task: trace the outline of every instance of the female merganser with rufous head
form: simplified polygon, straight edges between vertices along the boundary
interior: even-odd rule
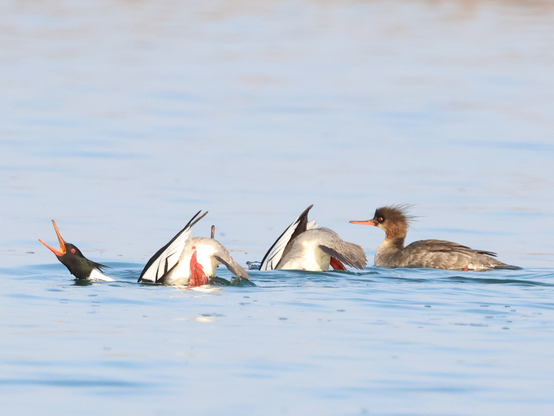
[[[223,264],[239,279],[249,279],[247,272],[234,260],[228,251],[223,245],[213,238],[215,227],[212,226],[212,238],[192,237],[191,228],[209,212],[200,215],[200,210],[179,233],[150,259],[144,268],[138,281],[140,283],[157,283],[193,287],[209,284],[215,276],[218,264]]]
[[[260,270],[286,269],[293,270],[328,271],[330,266],[334,269],[346,270],[345,264],[358,269],[363,269],[367,262],[363,249],[358,245],[343,241],[337,233],[327,228],[319,228],[314,220],[308,221],[308,212],[314,205],[310,205],[283,233],[271,247],[262,260]]]
[[[55,254],[59,261],[66,266],[69,271],[78,279],[82,280],[99,281],[114,281],[114,279],[103,274],[103,269],[109,267],[98,263],[94,262],[86,258],[76,246],[70,243],[66,243],[62,237],[54,220],[52,220],[53,225],[59,241],[60,246],[60,250],[55,249],[39,238],[39,241]]]
[[[351,221],[349,223],[375,226],[382,229],[387,233],[384,241],[378,248],[375,255],[375,265],[388,268],[407,267],[417,267],[469,271],[485,271],[495,269],[507,269],[516,270],[521,268],[503,263],[494,258],[496,254],[489,251],[477,250],[452,242],[440,240],[423,240],[414,242],[404,247],[404,243],[410,222],[414,217],[406,214],[410,205],[393,205],[378,208],[375,212],[374,218],[366,221]]]

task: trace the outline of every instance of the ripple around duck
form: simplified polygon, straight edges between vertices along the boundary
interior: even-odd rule
[[[132,381],[112,380],[64,379],[60,378],[42,379],[12,379],[0,378],[0,385],[9,386],[44,386],[68,388],[89,388],[93,387],[118,388],[127,388],[131,389],[142,388],[149,388],[153,386],[149,383],[144,383]]]
[[[406,268],[396,269],[386,269],[379,267],[370,267],[363,270],[316,272],[297,270],[250,271],[251,282],[264,289],[291,287],[302,287],[312,285],[330,288],[336,287],[363,286],[379,284],[431,284],[435,285],[448,284],[503,285],[549,287],[554,286],[554,271],[547,269],[497,270],[486,272],[464,272],[433,269]],[[108,262],[109,267],[107,274],[114,278],[117,282],[98,282],[80,281],[73,278],[62,265],[37,265],[0,269],[0,274],[19,280],[35,280],[39,281],[62,280],[70,284],[81,286],[98,285],[110,285],[116,287],[124,287],[136,285],[142,269],[141,264]],[[233,276],[224,268],[218,268],[218,284],[225,286],[230,284],[235,286]],[[158,285],[140,283],[141,287],[157,287]]]
[[[476,278],[461,276],[453,276],[444,278],[442,278],[450,281],[460,283],[486,284],[497,285],[506,285],[529,286],[538,286],[553,287],[554,283],[547,283],[538,281],[503,278],[488,279],[484,278]]]
[[[482,378],[495,380],[494,390],[508,395],[511,385],[496,381],[517,377],[541,390],[536,376],[545,377],[554,322],[552,295],[553,270],[543,269],[470,273],[423,269],[387,269],[372,267],[359,271],[250,271],[255,287],[220,287],[202,292],[173,287],[137,284],[142,264],[110,262],[110,273],[117,281],[79,286],[65,268],[51,265],[2,269],[0,273],[6,284],[0,288],[0,309],[11,321],[3,326],[2,388],[17,393],[47,388],[67,395],[73,390],[86,397],[102,398],[131,395],[166,398],[169,391],[190,402],[197,396],[196,385],[222,391],[232,382],[254,392],[260,385],[306,398],[330,397],[340,401],[376,393],[453,395],[474,398],[483,391],[479,383]],[[222,279],[231,280],[231,274],[222,267],[217,273]],[[526,357],[524,367],[512,357]],[[534,356],[544,364],[534,365]],[[326,381],[333,373],[333,382]]]

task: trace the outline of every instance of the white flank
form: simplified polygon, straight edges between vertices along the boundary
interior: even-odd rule
[[[114,281],[116,280],[112,278],[108,276],[107,276],[95,269],[93,269],[88,279],[88,280],[93,281]]]
[[[274,244],[271,248],[269,252],[260,266],[260,271],[269,270],[274,270],[277,266],[281,259],[284,251],[291,238],[299,224],[300,220],[299,216],[285,231],[281,236]],[[307,230],[314,229],[318,227],[315,219],[307,222]]]

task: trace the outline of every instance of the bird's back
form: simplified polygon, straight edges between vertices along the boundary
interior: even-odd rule
[[[376,265],[387,267],[416,267],[433,268],[451,270],[465,270],[482,271],[494,269],[512,269],[516,267],[502,263],[493,257],[497,255],[491,251],[477,250],[456,243],[442,240],[420,240],[412,243],[387,258],[384,258],[382,264],[378,264],[376,256]]]

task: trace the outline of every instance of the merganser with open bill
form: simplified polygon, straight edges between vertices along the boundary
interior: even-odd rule
[[[382,229],[387,233],[385,239],[378,248],[375,255],[375,265],[388,268],[409,267],[416,267],[466,271],[486,271],[496,269],[505,269],[516,270],[520,267],[505,264],[495,259],[496,253],[482,250],[477,250],[452,242],[440,240],[423,240],[414,242],[404,247],[404,243],[410,222],[414,217],[406,213],[410,205],[402,204],[381,207],[376,210],[373,219],[365,221],[351,221],[349,223],[375,226]]]
[[[60,233],[54,220],[52,220],[53,225],[59,241],[60,246],[60,250],[55,249],[39,238],[39,241],[55,254],[59,261],[66,266],[70,273],[80,280],[101,281],[112,281],[116,280],[103,274],[103,270],[109,267],[87,259],[75,245],[65,242]]]
[[[283,233],[271,247],[265,255],[260,266],[260,270],[286,269],[291,270],[324,271],[328,271],[330,266],[339,270],[346,270],[344,264],[357,269],[363,269],[367,262],[364,251],[359,245],[343,241],[336,232],[324,227],[319,228],[315,220],[308,221],[308,213],[314,205],[310,205]]]
[[[224,264],[237,278],[250,280],[248,274],[232,257],[228,251],[223,245],[213,238],[192,237],[191,228],[209,212],[205,212],[201,216],[199,211],[180,232],[176,235],[151,258],[144,268],[138,281],[140,283],[153,283],[171,285],[182,285],[190,287],[202,286],[211,283],[216,273],[218,264]],[[212,236],[215,230],[212,226]]]

